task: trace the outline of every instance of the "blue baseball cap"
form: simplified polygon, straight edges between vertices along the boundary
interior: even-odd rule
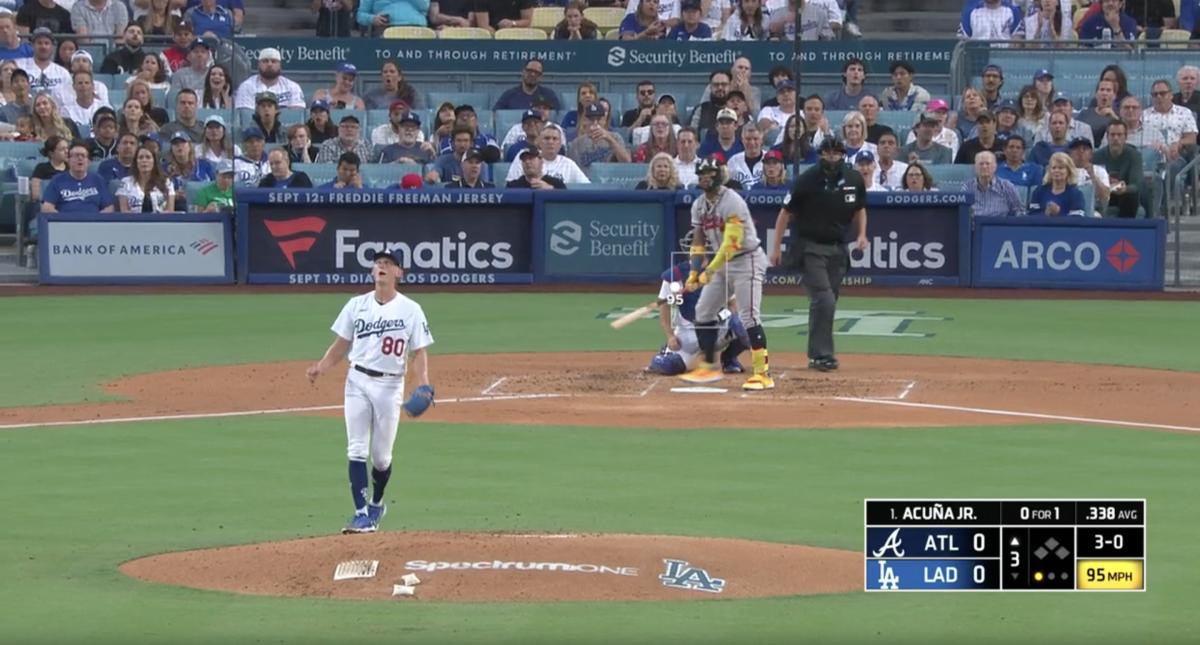
[[[585,110],[585,118],[603,118],[604,114],[604,110],[597,103],[591,103]]]
[[[790,79],[784,78],[779,81],[775,86],[777,91],[781,91],[787,89],[794,90],[796,89],[796,85],[794,81]]]
[[[876,159],[875,155],[869,150],[862,150],[857,155],[855,159],[855,164],[868,164],[875,163]]]
[[[981,75],[983,75],[990,71],[995,71],[1002,80],[1004,76],[1002,68],[996,64],[987,64],[982,71]]]
[[[1072,102],[1071,98],[1068,93],[1061,91],[1057,91],[1054,95],[1052,103],[1056,103],[1060,101]]]
[[[1019,115],[1020,113],[1015,100],[1011,99],[1002,99],[997,105],[995,111],[998,113],[1005,110],[1009,110]]]
[[[522,115],[521,122],[523,123],[530,120],[542,121],[542,116],[537,111],[531,110],[526,110]]]
[[[252,126],[244,129],[242,132],[242,140],[245,141],[255,138],[265,140],[265,135],[259,127]]]
[[[347,62],[343,62],[337,66],[336,71],[340,73],[356,76],[357,74],[357,70],[356,66],[352,64]]]
[[[702,4],[701,0],[682,0],[681,5],[681,11],[693,10],[702,10]]]
[[[1044,78],[1054,79],[1054,75],[1047,69],[1042,68],[1038,70],[1033,77],[1035,81],[1040,80]]]
[[[170,141],[172,144],[179,141],[189,142],[191,141],[189,136],[181,130],[177,131],[171,136]]]
[[[1073,149],[1082,146],[1086,147],[1090,149],[1094,148],[1094,143],[1089,137],[1076,137],[1069,142],[1068,149]]]
[[[309,107],[310,111],[313,110],[323,110],[327,112],[330,111],[330,107],[329,102],[323,99],[312,101]]]

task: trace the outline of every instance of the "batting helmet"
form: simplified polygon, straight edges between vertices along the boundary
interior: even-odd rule
[[[723,159],[718,156],[710,156],[710,157],[702,159],[697,162],[696,169],[697,174],[710,171],[720,173],[724,165]]]

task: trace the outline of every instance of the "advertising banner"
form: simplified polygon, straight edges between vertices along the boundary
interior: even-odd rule
[[[233,283],[233,247],[230,221],[226,216],[198,214],[137,215],[133,214],[101,214],[91,215],[41,214],[39,218],[39,252],[40,282],[47,284]]]
[[[851,250],[851,268],[843,283],[849,285],[871,285],[947,286],[966,285],[969,279],[970,230],[967,211],[971,196],[961,193],[881,193],[868,193],[868,236],[871,246],[864,252]],[[749,192],[744,194],[764,249],[769,252],[774,239],[774,227],[785,193],[781,192]],[[691,234],[690,209],[694,194],[681,194],[677,206],[677,227],[680,237],[671,250],[686,250]],[[766,283],[776,285],[800,285],[800,272],[791,267],[769,269]],[[786,239],[782,245],[785,253],[788,247]]]
[[[515,74],[526,61],[535,57],[544,61],[547,73],[564,72],[580,74],[653,74],[662,79],[664,73],[707,74],[715,68],[728,69],[738,56],[749,56],[754,69],[766,70],[778,65],[790,66],[797,55],[806,73],[840,74],[846,61],[855,58],[865,61],[872,72],[884,72],[893,60],[909,60],[921,74],[948,75],[955,39],[889,40],[848,40],[807,42],[798,54],[790,42],[607,41],[451,40],[379,39],[366,41],[359,39],[261,37],[237,39],[253,61],[263,47],[279,49],[285,71],[330,71],[340,62],[354,63],[360,71],[377,71],[385,60],[394,60],[407,72],[502,72]]]
[[[240,275],[248,283],[319,284],[374,284],[369,272],[375,251],[389,250],[396,254],[406,272],[405,281],[411,284],[527,284],[532,282],[532,223],[529,191],[445,191],[422,193],[391,191],[354,191],[346,192],[239,190]]]
[[[980,218],[975,221],[973,284],[978,287],[1055,288],[1161,290],[1164,283],[1164,256],[1166,225],[1164,220],[1103,220],[1079,218],[1024,217],[1020,218]]]
[[[592,202],[568,201],[539,201],[544,215],[543,235],[541,242],[545,269],[539,273],[551,278],[568,277],[593,278],[603,276],[638,278],[652,278],[660,274],[664,267],[667,237],[664,199],[648,201],[614,201]]]

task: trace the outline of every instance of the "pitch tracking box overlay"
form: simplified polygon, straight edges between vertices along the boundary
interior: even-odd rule
[[[1145,591],[1146,546],[1145,525],[1146,503],[1144,499],[1077,500],[921,499],[909,500],[869,499],[864,502],[864,590],[869,591]]]

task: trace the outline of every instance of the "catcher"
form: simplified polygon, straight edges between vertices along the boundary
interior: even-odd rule
[[[342,533],[370,533],[376,531],[386,511],[384,492],[392,471],[393,448],[402,409],[412,417],[419,417],[434,401],[434,388],[429,384],[426,348],[434,342],[421,306],[397,291],[403,272],[396,257],[389,251],[375,253],[372,274],[375,281],[375,290],[349,299],[331,328],[336,337],[321,359],[306,371],[311,383],[346,357],[350,363],[344,389],[344,411],[348,445],[347,450],[350,486],[355,512]],[[409,361],[418,384],[409,400],[402,404],[405,376]],[[374,486],[368,502],[368,456],[372,462],[371,475]]]
[[[683,262],[664,272],[658,298],[659,306],[659,321],[666,338],[664,346],[651,360],[646,372],[670,376],[681,375],[695,368],[700,361],[701,355],[694,324],[696,303],[704,289],[674,293],[671,284],[681,285],[690,270],[690,262]],[[717,316],[720,322],[715,349],[720,355],[723,373],[728,374],[745,372],[737,357],[749,347],[749,340],[741,321],[724,307]],[[678,298],[676,305],[678,315],[672,320],[671,298]]]
[[[749,338],[754,373],[743,385],[743,389],[753,391],[774,389],[774,382],[769,373],[766,337],[760,319],[762,289],[768,259],[761,247],[747,204],[735,191],[724,186],[725,176],[724,163],[718,158],[706,158],[697,164],[697,186],[703,193],[692,205],[693,244],[690,250],[690,267],[685,289],[691,291],[704,287],[695,306],[696,335],[703,356],[697,367],[680,377],[690,383],[709,383],[719,381],[723,375],[715,368],[715,353],[720,322],[719,313],[731,295],[736,298],[738,314]],[[706,268],[704,261],[708,247],[716,252]]]

